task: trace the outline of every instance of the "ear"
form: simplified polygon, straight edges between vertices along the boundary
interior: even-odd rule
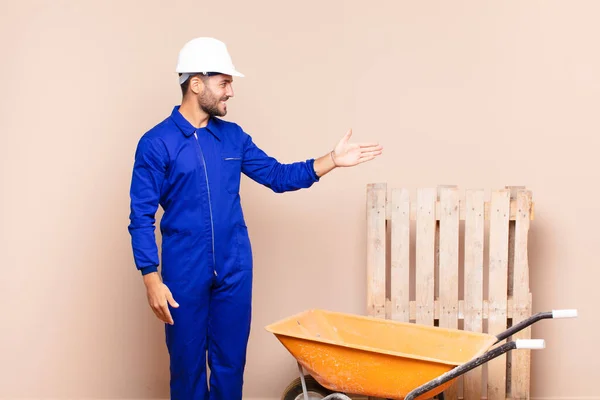
[[[193,76],[195,77],[190,78],[189,86],[189,90],[193,92],[196,95],[200,94],[204,89],[204,83],[201,78],[197,76]]]

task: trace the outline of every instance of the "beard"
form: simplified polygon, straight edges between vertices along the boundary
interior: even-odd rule
[[[200,108],[207,114],[212,117],[216,116],[221,117],[225,116],[227,113],[227,109],[221,110],[219,108],[219,102],[228,100],[229,96],[224,96],[223,98],[219,99],[206,87],[200,95],[198,100]]]

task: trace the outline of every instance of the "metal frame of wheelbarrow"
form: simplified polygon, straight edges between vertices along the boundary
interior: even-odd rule
[[[541,349],[545,348],[545,343],[544,339],[518,339],[493,348],[482,355],[471,360],[414,389],[405,396],[403,400],[413,400],[422,395],[464,374],[469,371],[482,365],[514,349]],[[543,319],[570,318],[577,317],[577,310],[555,310],[551,312],[541,312],[530,317],[501,333],[496,336],[497,340],[492,347],[518,332]],[[340,393],[334,393],[327,396],[322,400],[352,400],[347,395]],[[304,396],[304,400],[309,400],[302,365],[298,363]],[[443,393],[441,393],[439,398],[443,399]]]

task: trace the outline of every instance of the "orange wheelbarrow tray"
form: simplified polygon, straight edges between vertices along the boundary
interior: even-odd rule
[[[349,399],[348,394],[389,399],[430,399],[439,394],[443,399],[443,391],[453,384],[457,377],[513,349],[545,349],[544,339],[517,340],[499,344],[504,340],[541,319],[577,317],[577,310],[561,310],[539,313],[495,336],[488,334],[390,320],[322,310],[308,310],[267,326],[266,330],[274,334],[297,361],[304,399],[309,400],[303,369],[320,385],[331,393],[322,400]]]

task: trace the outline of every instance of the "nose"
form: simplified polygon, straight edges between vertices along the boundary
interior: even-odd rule
[[[233,88],[231,84],[230,84],[228,85],[227,86],[227,91],[226,93],[228,97],[234,97],[234,93]]]

